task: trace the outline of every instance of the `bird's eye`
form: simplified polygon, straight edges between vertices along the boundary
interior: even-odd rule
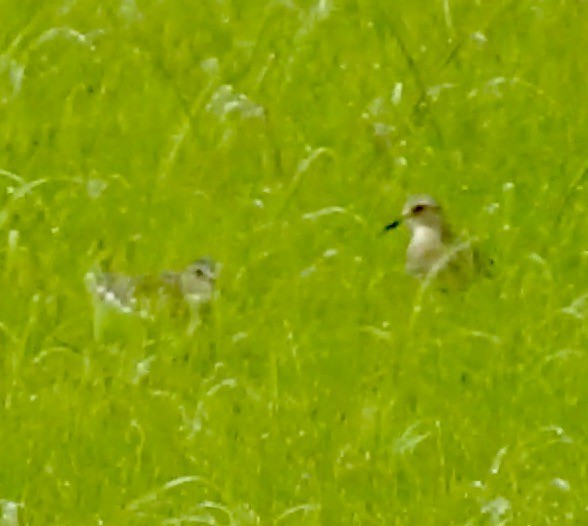
[[[423,211],[425,207],[421,204],[420,204],[413,207],[412,212],[415,214],[417,214]]]
[[[200,278],[204,276],[204,273],[202,269],[199,268],[195,270],[195,276]]]

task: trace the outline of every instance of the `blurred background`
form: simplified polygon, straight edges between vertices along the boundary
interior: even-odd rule
[[[588,4],[575,0],[454,1],[296,0],[110,0],[94,3],[71,0],[5,0],[0,3],[0,453],[0,513],[4,524],[246,525],[437,524],[580,524],[587,520],[586,436],[588,275],[587,173],[588,111],[584,95],[588,74]],[[93,338],[93,308],[82,278],[97,263],[130,275],[179,269],[206,254],[222,263],[216,299],[206,322],[192,336],[171,316],[146,320],[121,315],[116,336],[101,342]],[[432,193],[458,230],[478,237],[495,262],[493,279],[482,278],[463,293],[419,295],[417,283],[404,273],[405,229],[382,235],[382,227],[397,217],[408,194]]]

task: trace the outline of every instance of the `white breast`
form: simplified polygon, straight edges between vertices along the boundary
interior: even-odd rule
[[[423,225],[419,225],[414,228],[412,232],[412,237],[407,250],[406,271],[410,274],[422,276],[428,273],[432,268],[445,254],[446,248],[442,240],[439,230]]]

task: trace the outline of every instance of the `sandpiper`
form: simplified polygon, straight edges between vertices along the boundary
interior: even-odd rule
[[[96,339],[100,339],[105,314],[110,311],[135,315],[144,318],[153,318],[154,310],[171,309],[177,311],[179,303],[184,303],[188,307],[190,314],[189,334],[193,333],[200,322],[200,311],[202,306],[210,303],[214,297],[216,279],[221,266],[210,257],[202,257],[181,271],[165,271],[158,275],[148,275],[130,276],[122,274],[105,272],[98,270],[88,272],[85,277],[86,287],[93,296],[95,308],[94,330]]]
[[[457,287],[461,288],[470,281],[477,266],[477,254],[473,249],[470,240],[461,240],[454,235],[445,218],[441,206],[431,195],[421,194],[409,197],[402,211],[401,218],[385,226],[385,231],[395,229],[403,223],[407,225],[410,231],[411,237],[406,254],[406,272],[421,279],[427,284],[433,279],[439,279],[444,289]]]

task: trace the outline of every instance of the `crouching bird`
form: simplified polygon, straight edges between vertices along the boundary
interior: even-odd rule
[[[92,295],[94,310],[94,338],[101,341],[105,328],[110,324],[109,320],[114,317],[119,319],[122,314],[135,319],[152,319],[164,309],[174,316],[186,309],[189,313],[189,324],[186,332],[191,335],[201,322],[201,311],[213,301],[216,287],[216,281],[220,266],[216,261],[209,257],[203,257],[192,263],[180,271],[165,271],[159,274],[152,274],[133,276],[96,270],[88,272],[85,276],[86,287]]]

